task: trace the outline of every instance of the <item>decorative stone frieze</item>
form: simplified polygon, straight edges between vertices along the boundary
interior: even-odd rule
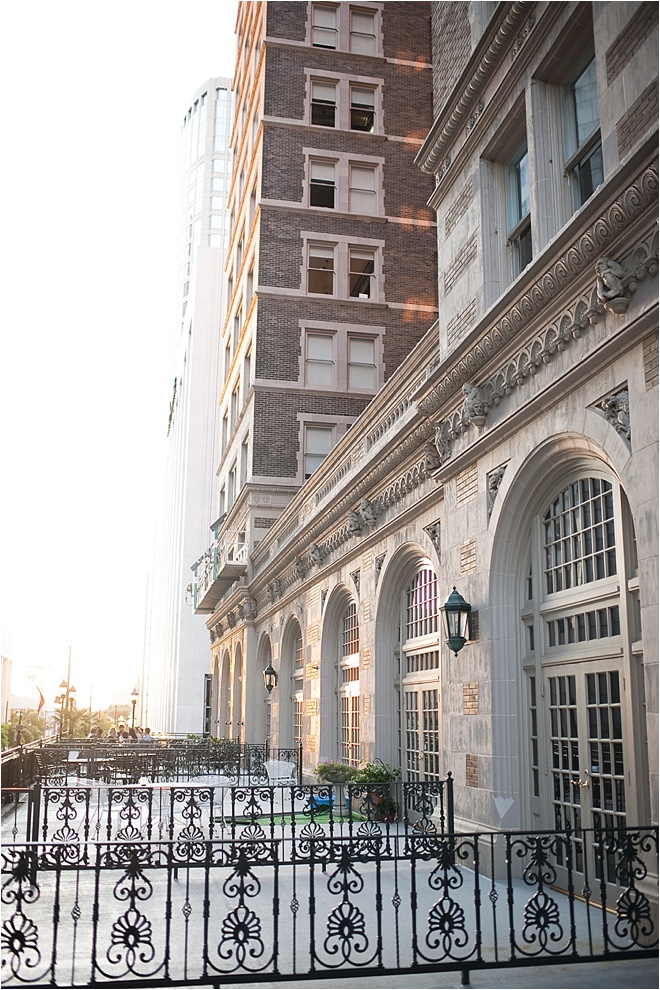
[[[350,535],[358,535],[361,533],[363,526],[363,520],[359,513],[353,510],[349,510],[347,522]]]
[[[468,136],[476,125],[485,108],[485,104],[483,100],[479,100],[476,107],[469,117],[466,127],[466,136]]]
[[[307,568],[304,560],[301,556],[297,555],[294,560],[294,564],[296,573],[299,578],[304,578],[307,572]]]
[[[358,512],[365,525],[374,528],[377,524],[377,517],[379,514],[379,506],[377,502],[372,502],[366,497],[362,499]]]
[[[563,253],[555,262],[536,279],[522,295],[488,330],[471,348],[463,353],[431,391],[419,401],[419,409],[429,420],[456,395],[466,381],[473,381],[481,369],[489,363],[497,353],[523,334],[532,320],[550,307],[552,300],[603,255],[603,248],[612,241],[643,212],[656,203],[658,187],[658,159],[656,158]],[[592,310],[595,319],[602,310],[594,288],[589,294],[590,302],[582,307]],[[568,336],[579,336],[582,318],[589,321],[590,313],[583,312],[576,321],[578,334],[569,329]],[[654,262],[651,258],[639,267],[650,273],[652,265],[657,272],[657,248]],[[542,361],[546,358],[539,353],[534,355],[535,368],[537,355]],[[543,344],[538,347],[539,352],[543,351]]]
[[[531,34],[536,21],[534,14],[531,14],[528,18],[523,29],[517,37],[512,48],[511,55],[511,61],[514,62]]]
[[[323,560],[326,555],[323,549],[315,543],[311,547],[310,554],[310,558],[312,563],[319,566],[323,563]]]
[[[598,301],[604,309],[617,314],[625,313],[629,305],[629,297],[623,285],[624,273],[623,268],[617,262],[607,258],[600,258],[595,264],[596,278],[596,290]]]
[[[441,525],[439,521],[437,521],[424,528],[424,530],[431,540],[439,556],[441,552]]]
[[[623,437],[630,447],[631,435],[629,400],[629,392],[627,386],[607,396],[598,401],[593,408],[600,412],[619,435]]]
[[[488,519],[490,519],[497,497],[502,480],[506,471],[506,465],[501,465],[487,475],[488,516]]]
[[[462,390],[465,397],[463,405],[463,420],[470,422],[479,428],[483,427],[486,422],[486,409],[481,388],[471,383],[467,382],[462,386]]]
[[[255,599],[251,597],[246,597],[243,602],[243,616],[246,621],[253,621],[257,616],[257,604]]]

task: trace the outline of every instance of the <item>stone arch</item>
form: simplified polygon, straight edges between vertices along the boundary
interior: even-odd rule
[[[241,644],[237,643],[234,648],[233,667],[231,713],[231,722],[232,738],[244,740],[245,710],[245,700],[243,696],[244,674],[243,654]]]
[[[320,713],[320,761],[338,758],[338,689],[337,666],[339,654],[339,625],[343,615],[350,604],[360,605],[355,595],[343,581],[333,589],[329,596],[325,607],[321,632],[320,671]]]
[[[220,738],[231,738],[231,657],[228,649],[224,649],[220,663],[219,686],[218,721],[218,734]]]
[[[373,702],[375,755],[394,765],[398,765],[399,751],[397,732],[398,720],[397,693],[394,685],[397,672],[395,654],[400,634],[399,626],[401,597],[407,583],[422,566],[431,566],[438,577],[440,599],[443,600],[436,551],[429,539],[427,549],[421,543],[409,542],[399,547],[387,561],[380,575],[376,605],[374,693]],[[439,674],[440,685],[442,682],[442,667]]]
[[[492,825],[503,828],[524,828],[530,826],[530,802],[524,767],[528,744],[524,731],[525,696],[523,690],[522,660],[524,649],[524,629],[520,617],[522,602],[523,570],[528,566],[530,533],[533,521],[543,506],[569,481],[582,473],[601,472],[621,485],[622,499],[627,499],[620,470],[628,459],[622,443],[613,444],[619,465],[603,446],[592,438],[570,434],[558,434],[547,439],[530,454],[509,463],[499,490],[491,518],[492,544],[490,550],[488,615],[482,631],[490,641],[490,704],[492,735],[492,759],[491,776],[494,805]]]
[[[277,730],[278,746],[283,747],[292,747],[294,742],[294,713],[293,690],[294,660],[294,650],[298,637],[302,637],[302,626],[297,616],[292,613],[287,617],[282,631],[278,677],[277,702]]]

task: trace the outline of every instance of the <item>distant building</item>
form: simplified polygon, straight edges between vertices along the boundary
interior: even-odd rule
[[[247,738],[245,707],[252,708],[262,736],[268,731],[261,676],[254,664],[256,647],[248,621],[253,611],[250,558],[304,483],[312,476],[436,318],[435,216],[426,204],[434,185],[413,163],[432,120],[430,4],[239,3],[234,125],[232,132],[233,177],[230,198],[230,242],[227,263],[228,306],[221,339],[221,425],[217,525],[206,554],[195,568],[192,593],[196,612],[212,614],[232,585],[241,589],[222,621],[212,622],[215,717],[208,728],[215,735]]]
[[[240,725],[243,738],[288,746],[301,740],[306,774],[323,758],[353,763],[378,757],[401,766],[405,780],[437,780],[450,770],[455,780],[456,822],[461,829],[576,828],[575,868],[615,882],[578,829],[652,822],[658,808],[658,285],[658,6],[650,3],[458,3],[433,4],[434,120],[416,156],[420,177],[406,176],[406,186],[426,190],[424,172],[435,177],[430,203],[437,215],[440,319],[381,384],[376,396],[298,491],[260,488],[264,526],[233,565],[227,552],[217,598],[207,597],[218,724]],[[269,193],[267,228],[279,244],[266,271],[297,286],[299,306],[315,281],[320,222],[296,205],[310,191],[321,140],[311,117],[321,56],[306,68],[319,40],[341,105],[342,80],[353,71],[348,53],[335,63],[351,25],[372,37],[350,4],[268,4],[292,30],[299,12],[298,48],[268,40],[258,61],[244,33],[246,74],[265,68],[265,83],[280,79],[267,60],[290,67],[272,105],[266,98],[268,148],[286,147],[291,190],[280,214]],[[271,287],[269,326],[282,334],[281,350],[258,349],[251,410],[263,388],[265,408],[293,411],[301,429],[292,435],[281,421],[267,435],[262,456],[306,475],[304,388],[280,387],[286,365],[286,329],[296,341],[299,375],[318,374],[307,335],[327,326],[287,316],[288,291]],[[473,610],[467,645],[455,656],[445,644],[440,607],[455,586]],[[367,4],[385,55],[371,78],[388,71],[386,29],[390,14],[400,26],[420,4]],[[300,143],[291,124],[277,125],[298,93]],[[260,678],[268,663],[278,672],[278,684],[269,696]],[[341,240],[335,231],[333,262],[339,280]],[[244,432],[237,427],[228,462],[238,455]],[[289,503],[266,528],[277,497]],[[399,330],[406,330],[407,306],[396,310]],[[247,519],[239,499],[229,521]],[[251,419],[251,444],[259,443],[258,422]],[[227,549],[241,545],[230,524]],[[411,91],[406,102],[412,113],[419,100]],[[307,82],[296,83],[295,63]]]
[[[218,454],[219,330],[224,310],[223,269],[228,232],[227,198],[230,184],[231,162],[229,147],[232,99],[230,79],[209,79],[191,99],[182,123],[182,199],[178,304],[174,379],[168,427],[169,442],[162,509],[158,524],[149,611],[149,636],[145,667],[141,680],[138,717],[160,731],[202,733],[204,726],[204,707],[208,668],[208,636],[184,600],[192,561],[206,549],[215,515],[214,472]]]

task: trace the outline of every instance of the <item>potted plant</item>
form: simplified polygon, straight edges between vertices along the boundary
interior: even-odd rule
[[[391,797],[383,797],[376,811],[376,815],[377,819],[386,822],[391,823],[395,822],[398,814],[398,804],[396,800]]]
[[[376,810],[379,817],[383,815],[383,803],[388,802],[388,815],[396,815],[398,808],[395,801],[390,795],[390,784],[399,777],[401,771],[380,760],[376,759],[362,764],[350,783],[365,785],[368,793],[369,802]],[[383,818],[381,820],[394,820],[394,818]]]
[[[322,762],[315,767],[313,772],[319,783],[331,783],[340,784],[353,781],[357,772],[354,768],[340,762],[327,760]]]

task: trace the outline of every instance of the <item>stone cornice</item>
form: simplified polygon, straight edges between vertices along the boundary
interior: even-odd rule
[[[550,309],[559,295],[595,264],[627,226],[657,201],[658,183],[658,161],[657,156],[589,225],[586,229],[570,242],[556,261],[547,269],[543,264],[543,255],[537,260],[542,266],[540,274],[472,346],[439,372],[439,379],[426,394],[418,400],[419,409],[427,418],[433,418],[442,407],[458,394],[465,382],[473,382],[496,355],[521,336],[533,320]]]
[[[435,122],[415,160],[423,172],[432,173],[437,171],[451,141],[459,128],[467,125],[483,88],[498,67],[506,49],[519,32],[522,24],[527,16],[531,5],[521,0],[511,3],[498,25],[491,41],[485,44],[481,54],[477,53],[477,68],[467,69],[467,78],[461,78],[447,104],[447,110]]]

